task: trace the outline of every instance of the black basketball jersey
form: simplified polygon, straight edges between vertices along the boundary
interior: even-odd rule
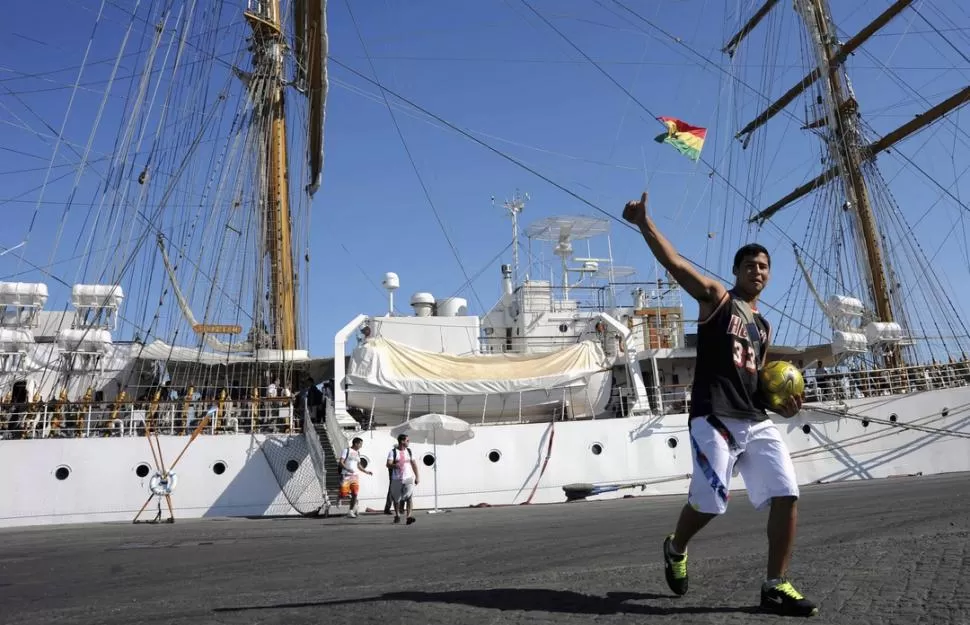
[[[763,317],[729,291],[711,316],[698,324],[697,352],[691,397],[690,417],[705,417],[710,415],[759,421],[769,418],[757,397],[759,372],[767,350],[770,327]]]

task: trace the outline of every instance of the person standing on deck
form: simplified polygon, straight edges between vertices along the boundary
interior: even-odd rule
[[[688,425],[694,463],[687,503],[682,510],[674,532],[666,537],[663,544],[666,583],[675,594],[682,595],[688,591],[687,542],[713,518],[726,512],[731,475],[736,466],[742,476],[752,505],[759,510],[770,506],[767,528],[769,547],[766,577],[761,589],[761,607],[778,614],[793,616],[815,616],[819,609],[794,588],[786,576],[796,532],[798,485],[791,457],[778,429],[768,416],[758,393],[759,372],[765,361],[771,331],[767,322],[757,311],[756,305],[770,275],[770,256],[765,248],[756,244],[744,245],[735,255],[732,268],[736,284],[729,290],[719,282],[701,275],[666,241],[646,212],[647,192],[639,200],[626,203],[622,218],[638,227],[654,256],[699,304],[696,360]],[[802,397],[792,398],[779,414],[789,419],[801,409]]]

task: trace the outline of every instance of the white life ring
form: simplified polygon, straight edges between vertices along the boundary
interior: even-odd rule
[[[174,473],[168,473],[165,477],[160,473],[156,472],[150,480],[149,487],[152,493],[157,496],[164,496],[171,495],[175,489],[177,484],[177,475]]]

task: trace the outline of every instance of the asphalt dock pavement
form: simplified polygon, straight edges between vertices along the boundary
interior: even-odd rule
[[[455,510],[438,514],[416,513],[417,523],[394,525],[384,514],[364,514],[356,519],[216,519],[179,521],[172,525],[107,524],[0,530],[0,623],[23,625],[60,624],[127,625],[173,623],[455,624],[586,623],[717,624],[792,621],[758,613],[758,593],[766,556],[765,513],[753,511],[743,493],[733,493],[728,513],[708,526],[690,545],[690,593],[675,598],[664,584],[660,545],[684,500],[680,497],[637,498],[550,505]],[[804,487],[801,495],[799,532],[791,574],[795,586],[820,605],[821,613],[807,623],[902,625],[947,623],[970,625],[970,474],[952,474]]]

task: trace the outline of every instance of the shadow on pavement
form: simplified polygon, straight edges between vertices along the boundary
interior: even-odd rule
[[[725,613],[757,613],[761,610],[756,606],[718,606],[714,607],[696,606],[653,606],[626,602],[640,600],[661,600],[670,603],[680,600],[672,596],[631,592],[610,592],[604,597],[563,590],[537,589],[496,588],[435,592],[409,591],[392,592],[373,597],[313,602],[287,603],[271,605],[215,608],[213,612],[234,612],[258,610],[304,608],[359,604],[386,601],[407,601],[419,603],[451,603],[490,609],[600,615],[627,614],[660,615]]]

